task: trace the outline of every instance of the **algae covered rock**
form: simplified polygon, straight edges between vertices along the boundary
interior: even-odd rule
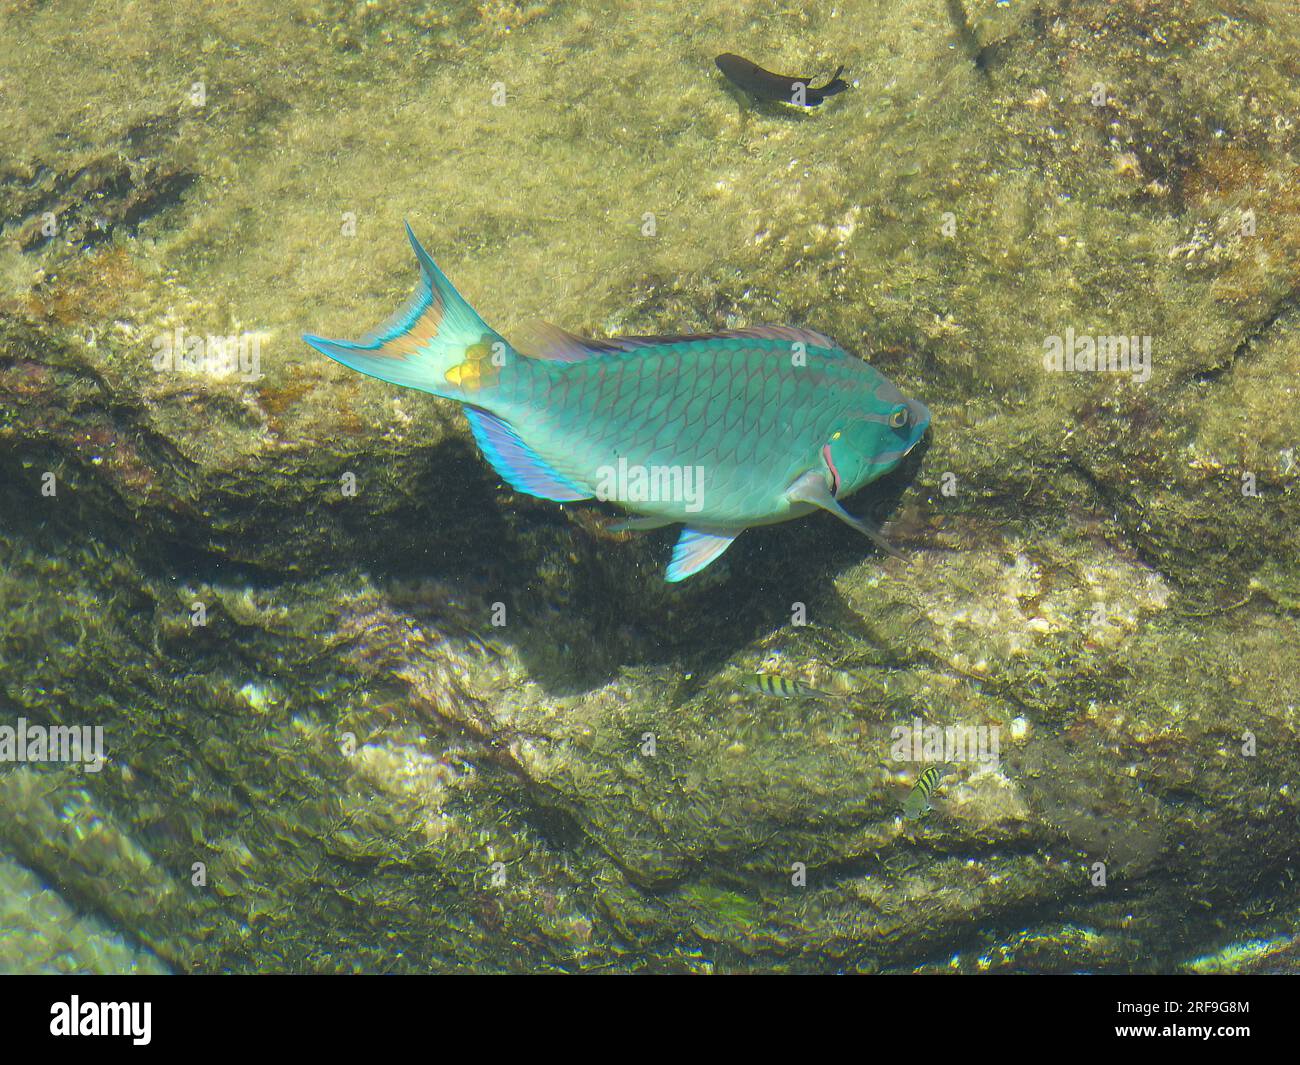
[[[1300,199],[1297,195],[1300,24],[1276,4],[1169,0],[906,3],[791,13],[737,3],[614,21],[592,5],[293,4],[271,13],[191,4],[119,11],[112,26],[71,26],[57,7],[19,4],[3,13],[6,160],[0,166],[0,727],[103,727],[103,768],[46,759],[0,763],[0,876],[37,916],[0,956],[0,969],[239,971],[609,970],[1001,971],[1286,969],[1294,952],[1297,743]],[[479,457],[456,405],[360,377],[315,356],[298,335],[358,336],[397,308],[416,279],[400,226],[408,218],[460,290],[506,337],[536,316],[586,334],[707,331],[775,321],[825,331],[927,403],[934,417],[925,453],[847,506],[886,520],[903,559],[886,558],[826,515],[746,533],[716,566],[680,586],[661,581],[672,534],[613,534],[601,505],[554,505],[513,494]],[[853,89],[806,113],[733,95],[712,65],[723,50],[791,71],[845,68]],[[955,757],[922,819],[899,818],[919,768],[897,745],[928,732],[992,744],[996,757]],[[759,670],[797,677],[831,697],[776,701],[742,686]]]

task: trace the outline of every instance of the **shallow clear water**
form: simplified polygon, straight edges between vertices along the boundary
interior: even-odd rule
[[[1086,972],[1293,971],[1295,962],[1300,570],[1296,556],[1300,255],[1298,18],[1289,2],[866,0],[799,12],[762,5],[326,3],[12,4],[0,17],[0,525],[0,971],[511,971]],[[536,319],[585,338],[713,334],[768,325],[773,359],[861,359],[930,413],[926,435],[891,452],[886,434],[915,426],[892,392],[854,403],[873,435],[822,418],[826,392],[765,389],[681,342],[588,355],[659,369],[634,401],[558,387],[500,412],[531,457],[572,487],[598,421],[608,462],[631,455],[718,477],[728,455],[787,437],[808,452],[727,469],[781,499],[797,472],[826,494],[777,524],[697,522],[734,543],[685,581],[663,580],[681,527],[624,533],[609,526],[633,498],[535,498],[539,467],[483,460],[461,408],[497,403],[493,337],[513,361],[538,357]],[[413,389],[338,366],[299,337],[358,338],[401,307],[420,277],[404,220],[476,313],[434,360],[427,319],[389,360],[424,359]],[[754,97],[714,65],[725,52],[819,88],[842,66],[847,88],[810,108]],[[897,557],[824,511],[835,503],[883,530]],[[576,430],[555,434],[562,392]]]

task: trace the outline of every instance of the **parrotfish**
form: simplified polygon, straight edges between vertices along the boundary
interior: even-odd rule
[[[594,341],[546,325],[515,347],[482,320],[434,263],[407,225],[407,234],[421,267],[421,279],[407,306],[358,342],[303,336],[314,349],[364,374],[461,402],[479,449],[501,477],[517,491],[557,502],[597,499],[614,502],[635,515],[622,528],[650,528],[685,523],[665,576],[677,582],[710,565],[747,527],[778,523],[824,508],[896,555],[873,527],[845,511],[838,501],[896,467],[921,439],[930,419],[925,405],[904,395],[880,373],[821,333],[789,326],[760,326],[694,335],[624,336]]]
[[[742,687],[780,698],[809,697],[830,698],[841,698],[837,694],[815,688],[803,682],[772,673],[747,674],[742,680]]]

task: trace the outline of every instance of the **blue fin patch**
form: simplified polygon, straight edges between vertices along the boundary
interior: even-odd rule
[[[523,442],[509,423],[481,408],[465,405],[464,410],[479,448],[498,474],[516,490],[536,497],[559,502],[574,501],[593,498],[590,491],[575,484],[556,472]]]
[[[669,582],[681,581],[706,567],[724,552],[732,543],[740,531],[717,530],[709,531],[686,527],[676,545],[664,578]]]

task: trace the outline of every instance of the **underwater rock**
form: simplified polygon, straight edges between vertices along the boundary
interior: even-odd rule
[[[4,14],[27,58],[0,62],[20,151],[0,176],[0,719],[105,726],[108,760],[100,774],[48,763],[0,768],[0,861],[97,920],[68,955],[86,968],[157,964],[180,970],[1011,970],[1166,969],[1235,944],[1294,936],[1297,748],[1297,299],[1300,277],[1294,21],[1261,4],[1065,3],[964,3],[808,14],[808,41],[829,40],[865,86],[801,120],[738,112],[691,41],[705,14],[657,14],[605,38],[584,9],[494,4],[450,15],[327,3],[305,18],[181,5],[163,54],[149,13],[127,9],[92,61],[53,9]],[[827,517],[749,532],[694,585],[661,582],[673,534],[613,535],[601,506],[552,507],[508,492],[481,460],[452,405],[335,370],[295,339],[382,318],[413,282],[399,226],[407,215],[432,234],[443,265],[504,335],[539,313],[588,335],[792,323],[830,334],[932,408],[930,447],[917,466],[846,505],[892,522],[904,559],[885,559]],[[915,722],[999,730],[998,764],[958,764],[915,823],[896,817],[916,773],[889,754],[895,729]],[[762,670],[849,695],[845,700],[770,700],[740,684]],[[81,63],[90,122],[42,72],[66,52]],[[504,80],[504,105],[466,91],[461,66],[429,59],[467,58]],[[777,69],[813,69],[814,44],[791,42]],[[94,962],[105,929],[140,949]],[[1087,369],[1124,339],[1127,370]],[[204,103],[194,103],[194,55],[204,56]],[[607,92],[610,69],[637,92]],[[62,228],[37,240],[46,210]]]

